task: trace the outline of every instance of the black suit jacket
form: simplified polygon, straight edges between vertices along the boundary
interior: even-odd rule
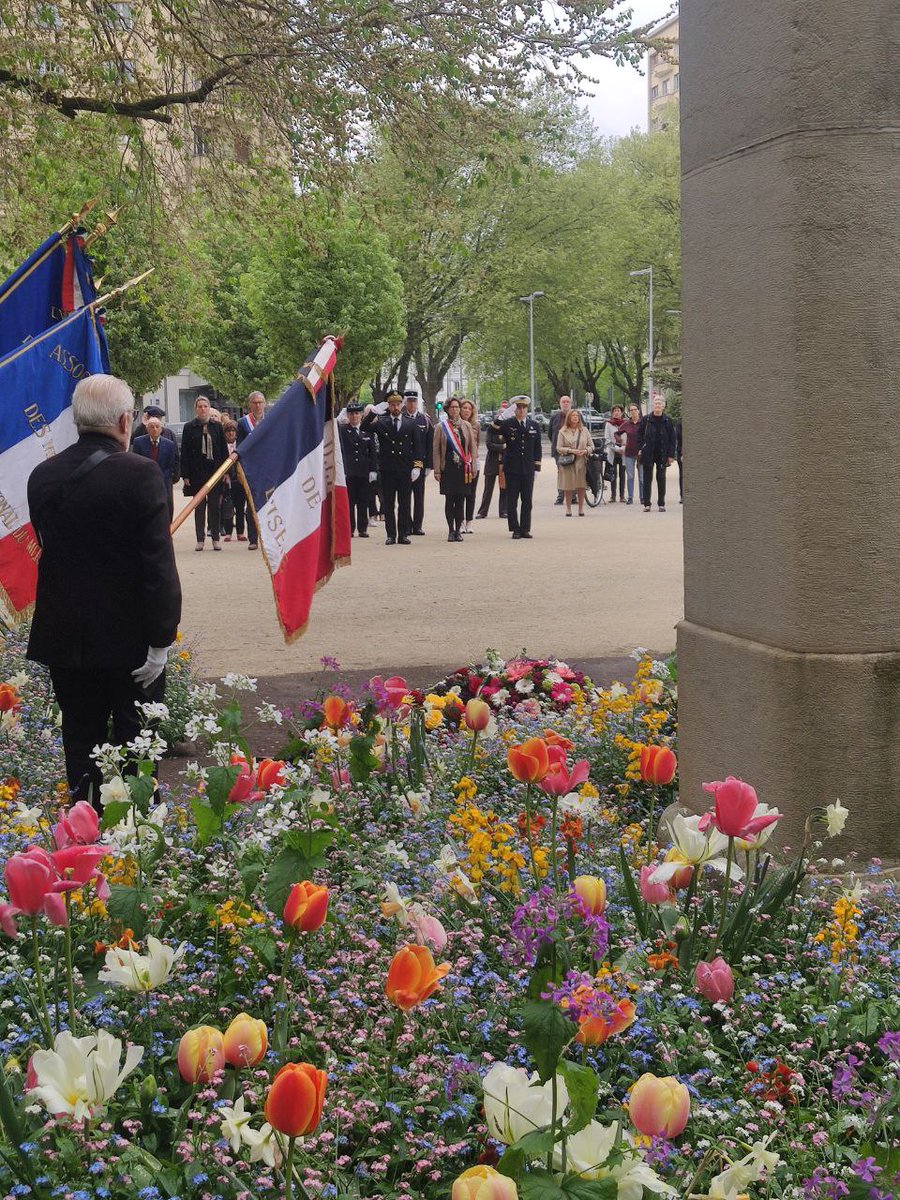
[[[540,464],[542,456],[541,430],[531,417],[526,417],[523,427],[516,418],[494,422],[492,428],[504,441],[503,467],[505,475],[522,475],[533,474]]]
[[[112,439],[100,434],[85,434],[74,444],[35,468],[27,482],[30,517],[43,550],[38,566],[37,594],[27,653],[30,659],[58,668],[135,668],[145,661],[148,648],[168,646],[175,640],[181,615],[181,593],[169,523],[168,501],[162,476],[156,464],[136,454],[127,453]],[[112,453],[68,489],[65,481],[99,447]]]
[[[220,422],[209,420],[208,425],[212,441],[213,458],[211,462],[202,455],[202,439],[203,425],[196,417],[184,427],[182,438],[181,455],[181,477],[187,482],[184,491],[185,495],[194,495],[230,454],[222,426]]]
[[[368,479],[369,474],[377,471],[377,454],[375,438],[371,431],[340,424],[339,435],[346,478]]]
[[[170,488],[175,480],[175,473],[177,453],[174,441],[165,439],[161,434],[158,445],[158,456],[156,464],[163,476],[166,486]],[[135,453],[152,461],[152,443],[149,435],[141,435],[134,440],[132,448]]]
[[[173,482],[176,483],[180,480],[180,451],[178,442],[172,430],[164,426],[161,431],[160,437],[171,443],[175,450],[175,454],[173,476]],[[141,422],[136,422],[131,435],[131,444],[130,448],[134,450],[134,445],[137,439],[142,436],[147,436],[145,427]]]
[[[410,471],[416,466],[424,468],[426,452],[424,435],[422,430],[414,419],[402,414],[399,433],[395,428],[393,419],[386,413],[377,415],[373,412],[363,419],[362,427],[375,432],[378,440],[379,465],[381,472],[395,475]]]

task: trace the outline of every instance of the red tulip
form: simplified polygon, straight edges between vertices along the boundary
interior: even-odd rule
[[[4,902],[0,902],[0,930],[10,938],[16,938],[18,934],[15,918],[19,911],[14,905]]]
[[[777,822],[781,815],[776,813],[754,818],[758,801],[754,787],[735,777],[729,775],[725,780],[703,784],[703,789],[715,796],[713,820],[719,831],[729,837],[748,838]]]
[[[304,881],[293,886],[289,894],[284,908],[283,917],[285,924],[298,932],[312,932],[320,928],[326,919],[329,899],[329,893],[326,887]]]
[[[233,804],[254,803],[264,800],[264,793],[256,785],[257,781],[254,773],[246,762],[232,762],[239,767],[239,773],[228,795],[228,802]]]
[[[16,711],[21,704],[21,700],[17,690],[14,685],[7,683],[2,683],[0,686],[0,712]]]
[[[185,1082],[193,1084],[208,1083],[214,1075],[223,1070],[225,1065],[225,1055],[223,1034],[218,1028],[210,1026],[199,1026],[187,1031],[180,1040],[177,1055],[177,1064],[181,1075]]]
[[[408,945],[396,952],[390,966],[386,983],[386,994],[389,1000],[403,1011],[409,1011],[431,996],[450,969],[450,965],[446,963],[436,965],[429,950],[421,945]]]
[[[286,763],[281,760],[274,760],[266,758],[260,761],[257,766],[256,777],[257,786],[267,793],[274,786],[284,786],[285,779],[284,774]]]
[[[541,788],[547,793],[559,796],[566,795],[573,791],[587,780],[589,773],[589,763],[585,760],[580,760],[574,764],[571,772],[568,771],[564,751],[562,762],[554,765],[551,761],[551,769],[541,782]],[[555,747],[550,747],[551,755]]]
[[[671,783],[675,776],[677,768],[677,760],[675,754],[667,747],[656,745],[646,745],[641,748],[640,769],[642,778],[645,782],[658,786],[665,786]]]
[[[28,852],[11,855],[5,866],[5,877],[11,905],[23,914],[34,915],[43,911],[45,898],[56,876],[48,855],[43,852],[38,855]]]
[[[57,847],[61,849],[74,844],[86,845],[95,843],[99,833],[99,817],[93,806],[85,801],[77,801],[67,812],[54,827],[53,833]]]
[[[384,679],[376,675],[370,681],[370,686],[385,693],[387,709],[399,710],[403,705],[403,701],[410,693],[409,685],[403,677],[397,675]]]
[[[547,743],[542,738],[530,738],[520,745],[510,747],[507,753],[507,764],[510,771],[517,780],[527,783],[538,783],[546,776],[550,768]]]
[[[340,697],[332,695],[324,700],[322,705],[323,723],[329,727],[332,731],[336,731],[346,725],[352,715],[352,706]]]
[[[710,962],[700,961],[697,965],[695,973],[695,984],[697,992],[712,1002],[731,1000],[734,993],[734,981],[733,972],[723,957],[719,956]]]
[[[321,1116],[327,1082],[327,1074],[307,1063],[288,1063],[278,1071],[269,1089],[264,1107],[265,1117],[273,1129],[289,1137],[305,1136],[313,1132],[318,1126]]]

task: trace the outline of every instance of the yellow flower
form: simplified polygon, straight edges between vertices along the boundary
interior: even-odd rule
[[[427,730],[431,731],[439,727],[443,721],[443,715],[441,709],[432,707],[426,713],[424,719],[424,725]]]

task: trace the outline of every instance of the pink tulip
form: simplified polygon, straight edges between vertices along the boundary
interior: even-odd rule
[[[570,773],[567,769],[567,762],[565,752],[561,747],[551,746],[547,749],[551,764],[549,773],[541,782],[542,789],[549,794],[563,796],[573,791],[587,780],[589,773],[589,763],[585,760],[580,760],[574,764]],[[559,753],[563,756],[559,762]]]
[[[730,837],[747,838],[776,823],[781,814],[771,814],[754,819],[758,801],[754,788],[736,777],[728,776],[725,780],[703,784],[703,789],[715,797],[713,820],[720,832]]]
[[[656,865],[641,866],[640,873],[640,893],[646,903],[655,905],[673,902],[674,897],[668,882],[652,882],[651,878],[656,869]]]
[[[637,1130],[645,1136],[670,1139],[681,1134],[686,1126],[690,1113],[690,1097],[687,1087],[673,1077],[658,1077],[648,1072],[641,1076],[631,1090],[628,1104],[631,1120]]]
[[[264,793],[256,787],[256,779],[255,774],[246,762],[232,764],[238,766],[239,774],[228,796],[228,802],[235,804],[260,802],[264,797]]]
[[[343,787],[350,787],[352,781],[348,768],[342,768],[339,774],[335,768],[331,772],[331,782],[335,790],[339,790]]]
[[[439,952],[445,949],[448,939],[447,934],[441,922],[435,917],[423,912],[409,910],[409,924],[415,933],[417,942],[422,945],[430,944],[434,950]]]
[[[15,854],[8,859],[4,872],[11,905],[23,914],[34,915],[43,911],[45,898],[55,878],[55,872],[48,855],[35,846],[27,852]]]
[[[19,911],[14,905],[4,902],[0,902],[0,930],[10,938],[16,938],[18,934],[15,918]]]
[[[699,961],[695,973],[695,985],[697,992],[713,1003],[719,1001],[730,1001],[734,993],[734,978],[729,964],[719,955],[712,962]]]
[[[99,845],[71,845],[55,851],[50,857],[61,882],[53,886],[51,890],[56,891],[72,890],[71,884],[78,887],[90,882],[97,874],[96,870],[97,864],[107,855],[107,849]]]
[[[99,817],[93,806],[85,801],[77,801],[53,828],[54,839],[59,850],[74,844],[86,845],[94,843],[99,835]]]
[[[403,700],[410,692],[409,686],[402,676],[392,676],[386,679],[376,675],[370,681],[370,686],[377,692],[384,692],[386,701],[382,707],[382,712],[399,711],[403,705]]]

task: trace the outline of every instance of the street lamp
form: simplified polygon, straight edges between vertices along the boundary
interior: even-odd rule
[[[529,304],[529,335],[530,357],[530,388],[531,410],[532,416],[536,410],[535,397],[535,373],[534,350],[533,309],[533,300],[546,294],[542,291],[533,291],[528,296],[520,297],[520,302]]]
[[[654,368],[653,308],[653,266],[651,265],[645,268],[629,272],[631,278],[643,276],[649,276],[648,319],[648,345],[649,349],[648,360],[648,401],[647,410],[648,416],[652,411]]]

